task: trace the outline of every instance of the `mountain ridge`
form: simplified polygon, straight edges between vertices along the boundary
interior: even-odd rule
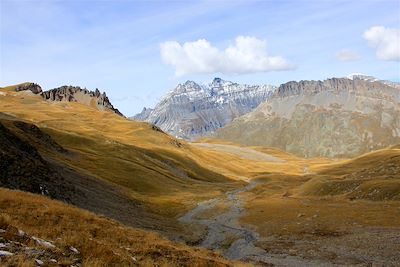
[[[293,81],[280,85],[270,98],[253,111],[237,119],[214,134],[214,138],[237,142],[247,145],[272,146],[304,157],[352,157],[373,150],[396,144],[400,141],[400,106],[400,89],[377,81],[371,81],[360,79],[332,78],[322,81]]]
[[[5,87],[2,89],[7,89],[13,91],[19,92],[26,91],[30,91],[34,94],[40,95],[43,99],[47,101],[70,102],[76,102],[90,106],[102,111],[106,111],[107,110],[113,112],[118,115],[124,117],[124,116],[119,110],[114,107],[104,91],[102,94],[97,88],[93,91],[77,86],[66,85],[52,89],[44,91],[39,84],[28,82],[19,84]]]
[[[275,87],[271,85],[248,85],[235,83],[218,78],[214,78],[212,82],[208,83],[199,84],[193,81],[188,81],[178,85],[175,89],[168,92],[153,109],[144,108],[142,112],[132,117],[130,119],[145,121],[156,125],[166,132],[176,137],[191,140],[208,135],[236,118],[252,110],[269,97],[272,91]]]

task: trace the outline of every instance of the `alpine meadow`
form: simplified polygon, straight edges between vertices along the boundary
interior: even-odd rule
[[[134,266],[247,266],[400,267],[400,0],[339,1],[285,0],[189,0],[124,0],[118,1],[86,0],[67,1],[33,0],[0,0],[0,266],[63,266],[67,267]]]

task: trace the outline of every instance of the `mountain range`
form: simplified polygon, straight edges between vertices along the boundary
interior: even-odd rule
[[[276,147],[300,156],[309,157],[351,157],[374,150],[397,144],[400,140],[400,89],[377,80],[363,79],[357,76],[352,79],[344,78],[334,78],[323,81],[311,81],[289,82],[281,85],[268,100],[253,111],[237,119],[230,124],[216,132],[213,137],[249,145],[256,145]]]
[[[242,85],[216,78],[212,82],[201,85],[191,81],[179,85],[165,96],[153,109],[144,108],[142,112],[132,118],[157,125],[164,131],[174,136],[188,140],[194,140],[204,137],[211,137],[243,144],[276,147],[300,156],[311,157],[319,156],[328,157],[350,157],[398,143],[400,136],[399,108],[400,86],[396,83],[361,74],[352,74],[344,78],[334,78],[323,81],[311,81],[289,82],[276,87],[270,85],[258,86]]]
[[[180,84],[173,90],[166,94],[156,106],[154,109],[144,108],[142,112],[130,118],[136,120],[145,121],[156,125],[166,132],[176,137],[188,140],[193,140],[200,137],[212,134],[215,130],[224,126],[229,123],[234,119],[251,111],[267,99],[272,93],[275,87],[270,85],[251,85],[239,84],[223,80],[219,78],[215,78],[212,82],[201,84],[191,81]]]

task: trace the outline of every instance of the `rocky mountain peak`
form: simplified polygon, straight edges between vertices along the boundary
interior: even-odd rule
[[[85,88],[84,89],[78,86],[61,86],[61,87],[42,92],[42,97],[46,100],[51,101],[55,101],[76,102],[88,105],[89,106],[94,106],[100,110],[109,110],[123,117],[123,114],[119,110],[114,108],[110,101],[105,92],[101,93],[96,87],[95,91],[90,91]]]
[[[131,118],[137,120],[146,121],[159,126],[162,130],[180,138],[189,139],[194,139],[201,136],[207,135],[212,132],[230,122],[235,118],[244,114],[252,110],[269,97],[272,93],[273,86],[265,86],[237,84],[232,82],[226,81],[220,78],[214,78],[212,82],[199,84],[193,81],[188,81],[183,84],[179,84],[174,90],[169,92],[156,106],[154,109],[145,109],[140,113]]]
[[[85,88],[82,88],[78,86],[69,86],[65,85],[60,87],[45,91],[42,91],[42,88],[38,84],[34,83],[25,83],[15,86],[15,92],[30,90],[35,94],[40,94],[44,100],[49,101],[55,101],[76,102],[90,106],[95,107],[100,110],[108,110],[113,112],[121,116],[124,116],[118,109],[114,108],[110,101],[105,92],[101,93],[96,87],[95,91],[90,91]]]
[[[199,85],[193,81],[191,81],[189,80],[182,84],[178,84],[178,86],[172,91],[174,95],[175,94],[189,93],[192,92],[199,91],[202,89],[200,85]]]

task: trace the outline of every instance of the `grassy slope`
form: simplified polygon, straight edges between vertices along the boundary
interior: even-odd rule
[[[355,228],[370,227],[400,228],[400,210],[399,206],[400,194],[400,149],[387,148],[363,155],[354,159],[328,163],[317,163],[311,166],[310,173],[300,176],[286,176],[284,180],[281,175],[269,175],[267,182],[243,197],[249,200],[247,207],[249,213],[243,218],[243,222],[256,225],[260,232],[266,235],[277,234],[282,235],[297,234],[326,233],[345,232]]]
[[[14,227],[23,231],[32,236],[36,236],[46,240],[53,240],[57,248],[67,248],[72,246],[78,249],[81,255],[83,266],[137,266],[137,264],[144,266],[227,266],[233,264],[206,250],[192,248],[169,241],[157,234],[148,232],[135,228],[126,227],[115,221],[104,217],[99,217],[89,212],[81,210],[47,198],[24,192],[0,189],[0,228],[5,229]],[[0,260],[0,265],[5,264],[9,266],[17,265],[34,266],[34,255],[20,254],[20,257],[4,258]],[[57,255],[57,249],[54,249],[53,254]],[[10,241],[18,241],[9,237]],[[131,257],[136,257],[134,262]],[[35,246],[33,243],[28,246]],[[60,262],[60,258],[55,258]]]
[[[400,149],[388,148],[371,152],[350,160],[346,160],[335,163],[315,165],[313,169],[319,176],[324,176],[324,179],[317,177],[304,184],[299,190],[300,194],[307,195],[342,195],[351,199],[388,200],[400,200]]]
[[[118,185],[128,189],[127,193],[133,198],[149,205],[152,210],[159,212],[164,216],[173,217],[187,209],[187,205],[193,205],[200,199],[212,197],[229,188],[226,184],[233,182],[226,177],[210,170],[194,160],[194,155],[190,146],[154,129],[149,124],[130,121],[120,117],[110,112],[101,112],[87,106],[75,103],[57,103],[45,102],[38,96],[25,92],[17,93],[4,91],[7,95],[0,95],[0,112],[9,115],[38,125],[41,129],[49,134],[63,147],[75,153],[75,157],[60,157],[50,154],[46,151],[40,151],[49,157],[54,157],[58,160],[78,171]]]

